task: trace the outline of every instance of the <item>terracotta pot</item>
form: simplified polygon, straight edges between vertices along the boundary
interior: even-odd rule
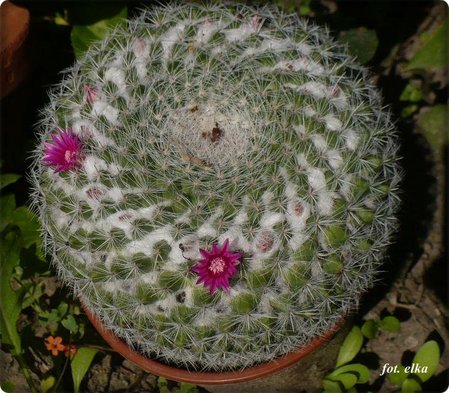
[[[0,90],[2,98],[6,96],[20,84],[25,77],[28,71],[28,64],[26,56],[25,41],[28,35],[30,20],[30,15],[27,9],[18,6],[8,1],[4,1],[0,8],[0,57],[1,61],[0,65],[1,77]]]
[[[315,380],[320,381],[323,374],[333,366],[341,343],[348,329],[341,328],[345,323],[343,319],[324,335],[314,339],[306,346],[302,347],[295,351],[269,362],[239,371],[217,372],[198,372],[172,367],[155,360],[150,359],[135,351],[103,325],[101,321],[81,302],[86,315],[99,333],[111,347],[127,359],[131,361],[147,372],[179,382],[187,382],[202,386],[214,392],[297,392],[299,387],[308,388],[303,384],[310,377],[306,374],[311,371]],[[319,388],[316,381],[310,381],[305,384],[315,390]],[[305,371],[306,375],[301,376]]]

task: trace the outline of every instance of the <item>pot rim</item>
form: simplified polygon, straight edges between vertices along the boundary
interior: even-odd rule
[[[302,359],[326,342],[330,340],[333,336],[341,327],[344,321],[344,317],[339,321],[323,335],[313,339],[307,344],[300,347],[296,350],[270,361],[241,370],[217,372],[205,371],[191,371],[170,366],[164,364],[159,361],[148,358],[129,347],[125,342],[116,336],[113,332],[106,328],[99,318],[93,313],[90,310],[84,302],[80,299],[81,304],[88,318],[106,342],[115,350],[125,358],[131,361],[147,372],[179,382],[184,382],[196,384],[217,385],[246,382],[258,378],[264,377],[288,367]]]

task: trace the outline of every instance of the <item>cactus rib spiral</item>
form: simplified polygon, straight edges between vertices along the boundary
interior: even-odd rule
[[[400,173],[394,127],[363,67],[358,66],[325,29],[271,7],[211,4],[167,5],[143,11],[139,17],[112,31],[105,40],[94,44],[66,74],[59,86],[50,93],[50,100],[43,113],[31,176],[34,186],[33,201],[42,223],[46,250],[51,255],[60,277],[113,332],[146,355],[190,369],[228,370],[242,368],[274,359],[321,335],[357,304],[360,294],[371,286],[396,226]],[[231,252],[242,255],[227,290],[210,291],[199,282],[194,266],[201,258],[200,250],[227,243]],[[59,172],[41,160],[56,130],[69,130],[82,142],[82,159],[77,168]],[[216,263],[213,274],[224,267]]]

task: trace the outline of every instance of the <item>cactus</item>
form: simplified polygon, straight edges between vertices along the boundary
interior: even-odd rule
[[[39,128],[39,145],[35,151],[31,177],[34,186],[33,201],[43,226],[44,244],[61,278],[113,332],[142,353],[177,366],[200,370],[231,370],[269,361],[302,345],[329,330],[356,305],[362,293],[372,285],[395,227],[400,175],[395,130],[375,88],[368,81],[368,75],[324,29],[270,6],[256,8],[240,5],[196,4],[158,6],[112,31],[106,39],[92,45],[85,55],[66,73],[60,85],[52,91]]]

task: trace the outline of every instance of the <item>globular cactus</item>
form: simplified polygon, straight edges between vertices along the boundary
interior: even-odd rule
[[[51,255],[61,278],[108,327],[142,353],[182,367],[215,370],[237,369],[269,360],[293,350],[325,332],[355,307],[362,293],[371,286],[395,228],[400,174],[394,128],[364,68],[356,64],[325,30],[270,6],[256,8],[240,5],[191,5],[156,7],[113,31],[104,41],[94,44],[66,75],[57,89],[53,90],[40,127],[40,141],[31,175],[35,189],[33,198],[43,224],[46,249]]]

